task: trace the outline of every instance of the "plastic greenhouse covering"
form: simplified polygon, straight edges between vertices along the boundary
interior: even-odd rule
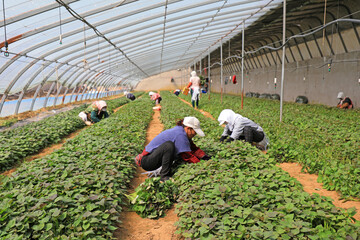
[[[47,83],[52,82],[64,89],[72,90],[80,86],[88,86],[97,90],[121,85],[134,86],[144,78],[164,72],[189,66],[196,59],[219,47],[220,40],[227,41],[242,31],[242,24],[245,20],[245,28],[256,20],[270,9],[278,6],[283,2],[279,0],[150,0],[48,0],[2,0],[1,10],[3,17],[0,22],[1,31],[0,86],[1,101],[0,108],[2,108],[8,95],[19,93],[21,102],[24,93],[31,89],[41,88]]]

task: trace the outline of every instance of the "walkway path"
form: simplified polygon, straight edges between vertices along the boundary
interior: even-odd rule
[[[174,211],[174,207],[167,211],[165,217],[157,219],[157,220],[145,218],[141,218],[136,212],[129,211],[129,209],[125,208],[121,215],[120,220],[123,222],[119,224],[119,229],[115,231],[114,235],[117,239],[126,240],[177,240],[182,238],[175,234],[176,228],[174,224],[178,219],[178,218]],[[153,119],[150,123],[147,130],[147,137],[146,141],[145,146],[156,136],[163,130],[163,125],[160,120],[160,111],[154,111]],[[141,173],[145,172],[139,167],[137,167],[136,173],[133,179],[130,184],[130,188],[129,193],[133,193],[137,186],[144,182],[147,176]]]

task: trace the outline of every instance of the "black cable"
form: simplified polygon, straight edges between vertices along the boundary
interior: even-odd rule
[[[268,45],[261,47],[253,51],[249,51],[245,53],[248,54],[256,53],[262,49],[268,49],[276,51],[279,50],[288,43],[291,39],[296,38],[302,38],[313,34],[323,29],[332,24],[340,22],[351,22],[360,24],[360,20],[352,19],[337,19],[322,26],[311,32],[304,34],[300,34],[289,37],[285,42],[285,43],[276,48],[268,46]]]
[[[75,18],[83,22],[93,29],[93,30],[98,36],[103,38],[104,39],[117,50],[121,52],[128,60],[131,63],[136,67],[145,75],[148,77],[150,76],[146,73],[135,63],[125,54],[125,52],[118,47],[113,43],[104,35],[95,27],[82,17],[76,12],[72,9],[65,3],[61,0],[56,0],[58,3],[65,7],[68,12]]]
[[[5,40],[4,44],[5,48],[4,56],[7,57],[9,56],[8,47],[7,34],[6,29],[5,8],[5,0],[2,1],[3,5],[3,12],[4,26]]]

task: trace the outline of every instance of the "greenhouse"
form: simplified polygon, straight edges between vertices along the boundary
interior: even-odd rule
[[[360,0],[104,0],[1,0],[0,45],[0,239],[134,239],[138,240],[227,239],[360,239]]]

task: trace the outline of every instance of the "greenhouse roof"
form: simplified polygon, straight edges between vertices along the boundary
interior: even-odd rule
[[[282,30],[282,12],[283,0],[166,0],[162,1],[150,0],[86,0],[2,0],[2,9],[3,17],[0,23],[0,45],[2,53],[0,57],[0,92],[2,96],[0,108],[8,95],[26,92],[30,89],[39,88],[50,82],[55,82],[68,89],[85,86],[95,89],[100,86],[107,88],[120,85],[134,86],[144,78],[172,70],[188,68],[211,53],[211,61],[216,63],[220,58],[219,46],[228,43],[224,51],[230,56],[230,42],[233,52],[241,51],[242,38],[241,33],[244,26],[247,51],[276,42],[281,46]],[[339,18],[348,17],[358,20],[360,1],[349,1],[327,0],[325,5],[324,0],[287,0],[287,37],[306,32]],[[354,22],[345,22],[336,28],[341,38],[340,30],[353,28],[358,42],[360,41]],[[296,46],[306,39],[301,37],[287,44]],[[341,39],[344,50],[347,53],[347,42]],[[323,16],[325,6],[327,13],[326,20]],[[298,49],[300,57],[305,49]],[[318,31],[316,38],[321,35],[323,31]],[[333,31],[332,27],[325,31]]]
[[[146,0],[108,0],[104,1],[94,0],[81,1],[77,0],[4,0],[5,9],[1,8],[6,20],[0,21],[1,33],[0,82],[0,94],[9,94],[25,91],[48,82],[58,82],[65,87],[72,88],[83,84],[112,86],[120,83],[134,85],[143,78],[171,70],[189,66],[203,54],[218,48],[221,40],[225,42],[241,32],[243,20],[249,26],[272,8],[279,6],[282,0],[168,0],[164,1]],[[5,56],[5,38],[8,42],[8,57]]]

